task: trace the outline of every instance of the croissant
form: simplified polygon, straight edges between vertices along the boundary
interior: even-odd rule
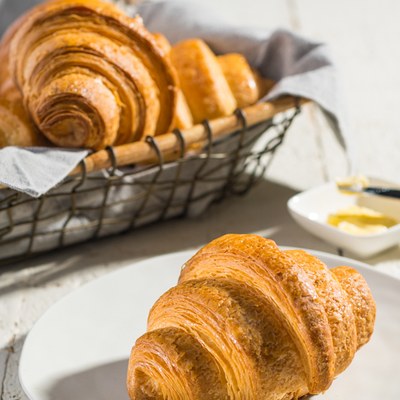
[[[260,87],[263,81],[256,71],[251,68],[243,55],[235,53],[231,53],[224,55],[218,57],[218,61],[221,66],[223,73],[236,100],[237,106],[241,108],[253,104],[262,97],[264,88]]]
[[[303,395],[320,393],[329,388],[333,379],[349,365],[357,349],[368,341],[373,331],[375,316],[375,304],[366,282],[358,272],[348,267],[339,267],[329,270],[319,259],[301,250],[281,251],[273,241],[254,235],[234,235],[230,234],[212,241],[187,262],[182,270],[178,285],[162,295],[150,311],[148,322],[148,332],[138,339],[132,350],[128,368],[127,387],[131,399],[170,399],[285,400],[296,399]]]
[[[172,47],[171,52],[171,59],[173,64],[177,71],[181,87],[184,94],[193,117],[194,123],[199,123],[205,119],[212,119],[227,115],[232,114],[237,106],[236,101],[216,57],[210,49],[202,40],[196,39],[190,39],[181,42]]]
[[[259,73],[251,68],[244,56],[236,53],[231,53],[220,56],[214,54],[204,41],[200,39],[189,39],[178,43],[170,49],[172,64],[176,68],[183,94],[186,98],[194,123],[198,123],[205,119],[211,119],[228,115],[232,113],[237,106],[241,108],[255,103],[269,91],[274,83],[261,77]],[[156,34],[158,40],[164,49],[168,50],[168,41],[161,34]],[[179,108],[181,115],[186,115],[183,105]]]
[[[171,128],[176,106],[176,73],[153,37],[144,27],[140,17],[131,18],[111,4],[96,0],[55,0],[38,6],[25,15],[20,21],[18,30],[10,44],[9,65],[13,80],[21,92],[25,106],[39,130],[54,144],[64,147],[84,147],[98,149],[115,144],[120,144],[140,139],[144,136],[165,133]]]
[[[38,132],[36,132],[24,109],[23,104],[19,100],[11,101],[6,99],[0,98],[0,148],[8,146],[15,146],[28,147],[46,145],[45,141]]]
[[[177,103],[173,123],[172,122],[173,128],[184,129],[190,128],[193,124],[193,118],[185,97],[179,85],[177,92]],[[163,52],[165,56],[171,61],[170,57],[171,49],[171,45],[166,37],[162,34],[157,32],[152,34],[157,43],[159,47]]]
[[[18,22],[9,28],[8,32],[2,39],[0,46],[0,148],[7,146],[36,146],[45,144],[43,138],[35,129],[23,105],[21,94],[16,88],[9,73],[8,66],[9,45],[18,28]]]

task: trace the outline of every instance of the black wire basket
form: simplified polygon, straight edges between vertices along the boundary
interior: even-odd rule
[[[188,146],[185,140],[185,132],[173,131],[179,144],[174,161],[165,156],[156,139],[150,137],[145,140],[155,156],[151,164],[120,165],[116,148],[107,148],[107,163],[109,167],[94,171],[88,171],[87,159],[82,161],[78,172],[67,178],[57,187],[39,198],[34,198],[9,188],[0,188],[0,265],[21,260],[35,255],[97,238],[120,233],[162,220],[180,217],[195,217],[205,211],[210,204],[232,195],[244,195],[263,177],[277,149],[282,143],[288,129],[300,110],[299,101],[292,98],[291,106],[268,119],[255,123],[249,123],[245,112],[238,109],[235,115],[240,128],[223,136],[215,137],[211,122],[202,122],[206,138],[195,146]]]

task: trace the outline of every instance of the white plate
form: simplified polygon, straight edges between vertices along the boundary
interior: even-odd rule
[[[161,294],[176,283],[182,264],[193,255],[191,250],[145,260],[91,282],[62,299],[47,311],[30,332],[25,342],[20,362],[20,380],[24,390],[31,400],[128,400],[125,390],[125,379],[127,363],[131,347],[137,338],[144,332],[149,309]],[[326,253],[313,252],[329,266],[349,265],[358,269],[368,281],[377,303],[377,319],[375,332],[372,341],[359,351],[350,367],[336,380],[326,394],[316,398],[335,400],[400,400],[400,387],[398,361],[400,353],[400,281],[375,271],[365,264]]]
[[[365,236],[350,234],[328,224],[327,219],[328,215],[355,204],[371,208],[381,212],[394,218],[400,221],[400,201],[382,196],[355,196],[343,194],[338,191],[334,182],[330,182],[295,195],[288,202],[288,208],[290,213],[297,223],[305,229],[316,236],[340,248],[345,249],[358,256],[366,258],[385,250],[400,243],[400,223],[394,226],[381,233],[366,235]],[[387,185],[395,187],[396,184],[370,178],[372,185],[383,186]]]

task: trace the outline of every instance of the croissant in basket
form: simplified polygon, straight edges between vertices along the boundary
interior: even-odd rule
[[[226,235],[203,247],[183,268],[178,285],[164,294],[151,309],[148,321],[148,332],[138,339],[132,351],[129,363],[127,384],[130,399],[188,399],[285,400],[296,399],[303,395],[320,393],[329,388],[333,379],[349,365],[357,349],[368,341],[373,331],[375,316],[375,304],[365,280],[357,271],[348,267],[337,267],[330,270],[318,259],[302,250],[281,251],[274,242],[255,235]]]
[[[144,28],[140,17],[131,18],[111,4],[95,0],[55,0],[37,6],[18,21],[18,27],[11,41],[8,57],[9,67],[16,87],[20,90],[26,108],[38,129],[56,145],[66,147],[85,147],[97,149],[110,145],[130,142],[145,136],[167,132],[171,128],[176,106],[176,81],[175,72],[168,60],[162,53],[152,35]]]
[[[113,145],[119,145],[139,140],[147,136],[164,134],[175,128],[185,129],[206,119],[212,119],[232,114],[236,107],[244,107],[254,103],[265,94],[266,82],[248,64],[244,57],[238,54],[230,54],[217,57],[201,39],[189,39],[172,46],[161,33],[150,34],[145,28],[140,17],[131,18],[114,6],[100,0],[52,0],[37,6],[16,21],[8,31],[0,44],[0,96],[8,103],[13,102],[12,107],[7,106],[8,119],[15,119],[14,110],[18,109],[18,116],[24,115],[24,137],[20,136],[23,128],[3,134],[2,146],[32,144],[43,135],[54,144],[60,147],[85,147],[97,150]]]

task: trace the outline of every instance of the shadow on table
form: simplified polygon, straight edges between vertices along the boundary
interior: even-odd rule
[[[46,395],[45,400],[69,400],[74,399],[97,400],[128,400],[129,398],[126,389],[126,375],[128,360],[125,359],[96,367],[63,378],[58,381],[51,387]]]
[[[261,181],[248,195],[232,197],[213,205],[200,217],[189,219],[182,218],[158,223],[116,236],[105,238],[49,253],[24,262],[0,269],[5,272],[12,270],[25,269],[29,268],[29,285],[35,286],[56,280],[67,274],[72,274],[83,269],[87,270],[94,266],[105,266],[118,263],[122,266],[130,261],[191,248],[196,248],[225,233],[247,233],[254,232],[273,239],[281,245],[313,248],[318,250],[333,251],[334,249],[307,233],[294,222],[288,213],[286,204],[289,198],[297,193],[295,190],[269,181]],[[10,291],[15,289],[16,282],[7,282],[4,278],[0,284],[0,294]]]

